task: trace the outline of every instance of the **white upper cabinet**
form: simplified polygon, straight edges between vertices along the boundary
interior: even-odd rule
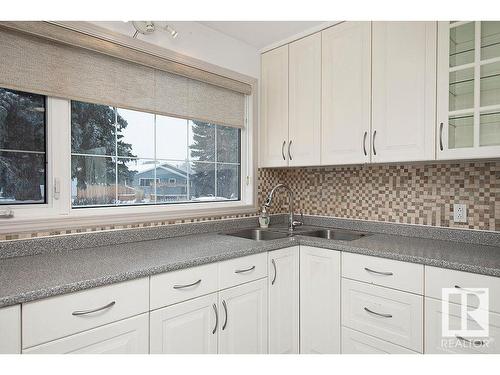
[[[317,33],[289,44],[289,139],[286,152],[289,159],[289,166],[304,166],[320,164],[321,90],[321,33]]]
[[[372,162],[393,162],[431,160],[435,158],[435,146],[436,70],[436,22],[373,22],[372,85]]]
[[[269,292],[269,354],[299,354],[299,246],[287,248],[273,251],[268,253],[269,262],[268,266],[269,272],[268,280]]]
[[[260,167],[279,167],[288,165],[288,157],[285,152],[288,144],[288,45],[284,46],[262,54],[261,67],[261,101],[260,146]]]
[[[490,157],[500,157],[500,21],[472,22],[438,22],[438,72],[437,123],[437,159],[456,159]]]
[[[370,130],[371,104],[371,22],[346,22],[322,32],[322,112],[321,135],[321,163],[325,165],[360,163],[370,162],[370,144],[371,134]]]

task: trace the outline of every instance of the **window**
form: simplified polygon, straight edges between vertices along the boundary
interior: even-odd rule
[[[151,187],[149,186],[154,186],[154,183],[155,179],[153,178],[139,178],[139,185],[142,186],[146,186]],[[159,179],[156,179],[157,184],[159,181]]]
[[[238,201],[241,196],[241,133],[240,129],[193,120],[182,119],[88,103],[71,101],[71,152],[72,204],[73,208],[130,205],[146,205],[216,201]]]
[[[0,88],[0,205],[41,204],[46,203],[46,134],[45,97],[40,95]]]

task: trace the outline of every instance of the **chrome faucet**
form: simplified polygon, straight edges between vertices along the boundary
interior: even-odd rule
[[[293,233],[295,227],[304,224],[300,221],[294,221],[293,198],[293,193],[291,189],[287,185],[283,184],[279,184],[274,187],[271,190],[268,194],[267,198],[264,204],[264,206],[269,208],[271,206],[274,193],[277,189],[282,188],[286,190],[288,194],[289,198],[289,221],[288,228],[290,233]]]

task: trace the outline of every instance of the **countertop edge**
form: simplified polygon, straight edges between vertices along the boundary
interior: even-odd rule
[[[0,308],[23,303],[27,303],[46,298],[53,297],[117,283],[154,275],[231,259],[301,245],[321,248],[389,259],[460,271],[468,272],[495,277],[500,277],[500,269],[480,266],[405,254],[399,254],[350,245],[329,240],[313,239],[298,235],[291,240],[291,238],[268,241],[252,247],[217,255],[191,259],[187,261],[161,265],[151,268],[101,277],[94,279],[84,280],[55,287],[36,290],[0,298]]]

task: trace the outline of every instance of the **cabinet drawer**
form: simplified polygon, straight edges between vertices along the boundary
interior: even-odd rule
[[[417,354],[415,352],[405,348],[379,339],[345,327],[342,328],[342,354]]]
[[[21,310],[20,305],[8,306],[0,309],[0,354],[19,354],[21,351]]]
[[[488,310],[496,312],[500,312],[500,278],[466,272],[426,266],[425,273],[426,282],[425,283],[425,296],[442,299],[442,288],[461,288],[465,289],[472,288],[489,288],[489,303]],[[450,296],[450,302],[456,303],[460,304],[460,294],[455,294]],[[478,307],[478,298],[468,298],[468,303],[473,307]]]
[[[342,276],[348,278],[410,292],[418,294],[423,294],[424,286],[424,266],[422,265],[382,258],[356,254],[348,253],[342,253]]]
[[[363,283],[342,278],[342,325],[348,327],[418,352],[422,352],[423,334],[423,297],[412,294]]]
[[[223,289],[247,282],[259,279],[267,276],[267,253],[260,253],[258,254],[233,259],[219,263],[219,288]]]
[[[90,329],[148,311],[149,307],[149,287],[148,278],[139,279],[50,298],[34,302],[27,303],[22,306],[22,322],[23,326],[22,335],[23,348],[26,348]]]
[[[460,335],[452,337],[443,337],[442,332],[442,321],[443,315],[442,302],[429,298],[425,298],[425,312],[426,316],[425,333],[425,352],[433,354],[442,354],[446,353],[451,354],[477,354],[481,353],[490,354],[500,354],[500,314],[492,313],[488,313],[489,337],[465,337],[465,335]],[[461,328],[461,306],[450,302],[448,315],[450,328],[457,329]],[[467,325],[470,327],[478,327],[477,322],[473,321],[469,315]]]
[[[204,265],[156,275],[151,277],[150,284],[150,299],[151,309],[155,309],[170,305],[186,300],[217,291],[218,287],[217,273],[218,269],[217,263],[213,263]]]
[[[133,317],[83,332],[24,350],[22,354],[148,354],[148,340],[149,330],[148,313]]]

